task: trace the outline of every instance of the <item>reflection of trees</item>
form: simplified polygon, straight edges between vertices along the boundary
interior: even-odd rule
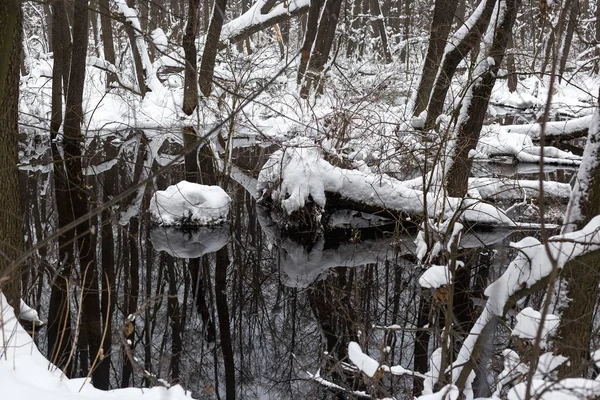
[[[109,321],[102,367],[108,372],[111,387],[126,385],[156,385],[159,379],[181,383],[198,397],[219,395],[225,397],[317,398],[345,395],[304,379],[320,370],[321,376],[349,390],[361,389],[378,396],[412,390],[412,379],[388,376],[365,381],[346,360],[348,341],[358,341],[364,351],[374,358],[389,365],[412,367],[422,358],[425,369],[429,349],[437,345],[439,333],[433,313],[439,312],[438,304],[419,310],[419,303],[431,299],[431,294],[418,288],[415,282],[422,272],[409,258],[415,247],[410,236],[383,236],[372,230],[334,231],[317,235],[285,236],[274,222],[258,207],[248,191],[232,181],[228,190],[233,199],[230,225],[186,231],[150,226],[143,213],[153,187],[143,188],[113,208],[104,210],[99,220],[101,236],[98,240],[102,294],[101,321]],[[148,134],[137,131],[125,134],[120,144],[93,147],[95,154],[86,173],[90,186],[106,201],[142,179],[166,157],[164,152],[177,153],[181,145],[172,135],[142,136]],[[262,163],[265,149],[237,149],[236,156],[245,169]],[[462,245],[472,248],[488,242],[502,241],[504,233],[492,231],[476,237],[465,235]],[[40,204],[27,207],[26,219],[38,230],[48,212],[41,198]],[[161,189],[184,178],[186,170],[181,165],[168,174],[158,177],[154,185]],[[209,158],[199,148],[197,162],[203,163],[189,178],[211,180]],[[473,286],[481,292],[483,275],[470,268],[463,296],[475,296]],[[33,194],[46,184],[48,172],[42,168],[27,182]],[[29,281],[37,283],[41,293],[50,280],[30,276]],[[430,336],[420,351],[415,337],[421,334]],[[468,265],[479,265],[480,261],[462,259]],[[121,333],[132,342],[123,344]],[[134,362],[127,354],[127,350],[139,360]]]

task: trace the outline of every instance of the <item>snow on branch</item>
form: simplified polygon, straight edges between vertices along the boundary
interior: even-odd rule
[[[234,43],[242,40],[252,34],[260,31],[285,20],[308,11],[310,4],[310,0],[293,0],[275,5],[269,12],[266,12],[269,4],[274,3],[269,0],[258,0],[248,11],[224,25],[222,29],[220,38],[221,46],[225,47],[227,42]]]
[[[585,116],[565,121],[554,121],[546,122],[545,129],[545,136],[563,136],[571,138],[577,138],[586,136],[592,119],[592,115]],[[534,139],[540,139],[542,124],[538,123],[533,124],[515,125],[506,125],[501,127],[509,132],[514,133],[525,134]]]
[[[157,91],[163,88],[154,73],[152,63],[149,56],[147,45],[142,33],[142,30],[138,15],[136,10],[128,6],[125,0],[115,0],[116,4],[128,23],[132,25],[135,37],[135,41],[140,58],[142,62],[142,66],[145,71],[146,79],[145,85],[152,91]],[[143,84],[140,81],[140,86]]]
[[[462,220],[471,223],[514,227],[515,223],[501,210],[480,200],[438,196],[405,186],[402,182],[389,176],[356,170],[345,169],[333,166],[323,158],[321,152],[312,141],[298,138],[290,142],[291,146],[275,152],[263,167],[259,175],[257,189],[264,199],[268,197],[279,205],[287,215],[304,208],[310,200],[323,210],[328,199],[334,196],[351,201],[355,205],[359,204],[410,216],[451,219],[459,212]]]
[[[460,387],[460,381],[465,379],[472,367],[471,357],[477,353],[480,340],[485,340],[485,330],[489,323],[496,317],[503,317],[514,302],[519,293],[526,292],[530,289],[545,286],[545,282],[552,272],[553,264],[550,260],[555,260],[555,265],[561,270],[567,262],[585,254],[600,249],[600,216],[596,216],[581,230],[551,237],[548,242],[548,252],[543,244],[533,237],[527,237],[516,243],[511,243],[511,247],[519,251],[504,273],[484,291],[488,298],[484,310],[477,320],[463,344],[453,365],[453,379]]]

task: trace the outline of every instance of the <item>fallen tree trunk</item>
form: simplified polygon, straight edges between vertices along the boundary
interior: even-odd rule
[[[258,179],[258,190],[263,202],[271,203],[272,207],[281,210],[288,223],[304,226],[317,226],[325,207],[346,208],[399,218],[408,221],[418,221],[430,218],[445,220],[450,219],[459,219],[469,224],[512,227],[516,225],[503,211],[492,205],[477,199],[449,197],[444,196],[442,191],[425,192],[407,187],[402,182],[389,176],[336,167],[324,160],[319,149],[310,141],[299,139],[290,147],[275,152],[263,167]]]
[[[551,137],[557,137],[565,140],[586,137],[588,134],[588,130],[593,116],[589,115],[582,117],[573,119],[566,121],[557,121],[547,122],[545,125],[545,134],[546,138]],[[502,127],[509,132],[514,133],[526,134],[533,139],[539,139],[542,127],[543,126],[539,122],[534,124],[518,125],[506,125]]]
[[[272,26],[308,12],[310,4],[310,0],[293,0],[288,3],[281,3],[272,8],[270,12],[266,13],[261,12],[263,8],[267,3],[267,0],[259,0],[245,13],[224,25],[221,32],[218,48],[222,49],[226,48],[228,44],[232,44],[243,40],[255,33],[268,28]]]

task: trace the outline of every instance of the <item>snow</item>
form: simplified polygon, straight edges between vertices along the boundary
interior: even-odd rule
[[[600,248],[600,216],[596,216],[582,230],[551,237],[548,241],[548,247],[551,254],[547,254],[545,246],[533,237],[527,237],[516,243],[510,243],[511,247],[519,251],[502,276],[486,288],[485,294],[488,298],[488,308],[496,315],[502,315],[504,306],[511,295],[515,293],[518,289],[531,286],[551,273],[553,264],[550,259],[556,260],[556,266],[560,269],[570,260],[580,255]]]
[[[168,48],[168,39],[164,32],[161,28],[155,28],[150,34],[153,43],[160,52],[166,52]]]
[[[562,365],[569,360],[566,357],[548,352],[541,355],[539,358],[536,371],[534,378],[535,379],[553,378],[552,374]]]
[[[34,309],[30,307],[21,299],[20,304],[19,319],[34,322],[39,324],[43,324],[43,323],[39,318],[38,312]]]
[[[518,180],[494,178],[469,178],[469,189],[477,192],[480,198],[488,199],[495,198],[493,199],[512,200],[526,198],[536,198],[540,192],[540,185],[544,190],[544,195],[546,198],[565,199],[569,199],[572,191],[570,184],[551,181],[544,181],[541,186],[539,180]]]
[[[149,211],[154,221],[161,225],[212,225],[219,224],[227,220],[229,211],[229,206],[231,199],[223,189],[217,186],[210,186],[182,181],[177,184],[170,186],[165,191],[157,191],[152,197],[150,204]]]
[[[582,207],[589,197],[590,193],[590,185],[593,183],[595,171],[598,167],[600,151],[600,111],[596,108],[589,126],[589,132],[584,151],[582,164],[579,169],[570,201],[566,212],[564,221],[565,227],[565,233],[573,230],[590,216],[584,215]]]
[[[1,314],[3,325],[0,331],[0,343],[4,344],[0,350],[0,377],[2,398],[18,400],[23,399],[68,400],[84,399],[88,400],[103,399],[126,400],[183,400],[192,398],[190,393],[186,393],[181,386],[147,388],[143,389],[131,388],[103,391],[94,388],[88,379],[70,379],[64,376],[61,370],[50,363],[39,351],[32,339],[16,320],[12,307],[8,305],[5,296],[0,293]]]
[[[521,162],[540,163],[540,147],[534,145],[531,137],[524,133],[510,132],[503,126],[496,124],[487,125],[482,128],[481,135],[474,154],[474,158],[485,159],[495,156],[512,156],[517,160]],[[572,154],[555,148],[550,146],[544,146],[544,162],[548,163],[570,165],[579,165],[581,157]]]
[[[220,42],[224,42],[239,34],[250,26],[259,24],[269,20],[277,16],[292,13],[297,10],[309,6],[310,2],[309,0],[292,0],[288,2],[283,2],[276,5],[266,14],[262,14],[260,10],[268,0],[257,0],[252,7],[242,15],[227,23],[222,28],[220,38]]]
[[[333,166],[322,158],[321,152],[312,141],[302,138],[290,140],[290,147],[275,152],[264,165],[259,175],[257,191],[263,195],[268,192],[273,200],[280,203],[283,210],[289,214],[303,207],[310,199],[321,208],[325,208],[326,192],[338,193],[344,198],[387,209],[401,211],[412,215],[443,216],[443,219],[449,219],[457,212],[461,212],[464,221],[507,226],[514,226],[514,222],[499,209],[489,204],[473,199],[463,199],[437,196],[407,187],[400,181],[386,175],[375,174],[358,170],[348,170]]]
[[[545,136],[551,136],[570,135],[570,134],[588,129],[592,120],[592,116],[590,115],[572,119],[565,121],[551,121],[546,123],[545,128]],[[517,134],[524,134],[534,139],[539,139],[541,132],[542,125],[538,123],[534,124],[528,125],[506,125],[502,127],[509,132]]]
[[[487,287],[484,293],[488,299],[481,314],[475,323],[459,352],[453,365],[455,370],[454,376],[458,379],[464,366],[468,361],[475,346],[485,328],[492,319],[505,313],[504,309],[510,297],[521,289],[530,287],[551,274],[554,265],[560,270],[570,260],[585,253],[600,249],[600,216],[596,216],[581,230],[554,236],[548,239],[548,252],[543,244],[533,237],[527,237],[516,243],[511,243],[511,246],[519,251],[504,273],[495,281]]]
[[[525,307],[516,317],[517,322],[512,331],[513,336],[528,340],[533,340],[536,338],[542,318],[541,313],[529,307]],[[560,321],[558,316],[551,314],[547,314],[544,319],[544,323],[541,334],[541,346],[545,348],[545,342],[549,334],[554,332],[553,331],[557,328]]]
[[[447,285],[449,281],[450,274],[447,265],[431,265],[423,274],[419,279],[419,284],[421,287],[435,289]]]
[[[446,385],[437,392],[429,394],[422,395],[416,398],[418,400],[458,400],[460,393],[459,388],[454,385]]]
[[[570,378],[557,381],[546,381],[538,379],[533,380],[531,384],[530,398],[541,400],[576,400],[598,398],[600,395],[600,382],[582,378]],[[523,382],[518,384],[509,391],[507,398],[509,400],[524,400],[526,397],[527,383]]]
[[[350,359],[357,367],[360,370],[368,376],[372,378],[375,374],[379,368],[379,363],[368,355],[363,353],[361,349],[359,344],[351,341],[348,346],[348,356]]]

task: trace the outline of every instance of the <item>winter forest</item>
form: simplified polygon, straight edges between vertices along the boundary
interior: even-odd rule
[[[600,399],[600,0],[0,0],[0,357],[0,398],[13,399],[449,399]]]

